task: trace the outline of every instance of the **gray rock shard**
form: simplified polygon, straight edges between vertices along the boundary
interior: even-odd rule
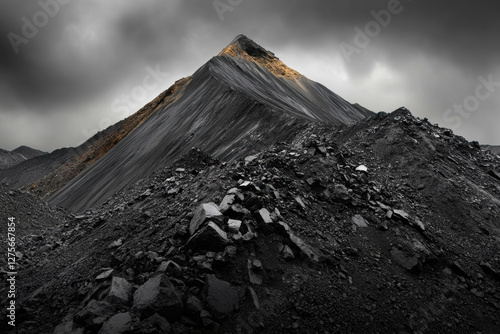
[[[186,245],[188,248],[196,250],[213,251],[220,251],[224,249],[230,242],[228,238],[227,233],[220,229],[215,223],[210,221],[207,225],[203,227],[192,236],[188,241]]]
[[[122,334],[126,333],[131,329],[132,323],[132,318],[129,312],[119,313],[113,316],[105,322],[103,326],[99,332],[99,334]]]
[[[159,274],[148,280],[145,284],[141,285],[134,295],[134,300],[133,309],[144,312],[157,313],[162,316],[171,321],[176,320],[182,313],[183,309],[183,305],[181,297],[179,293],[166,276],[162,274]]]
[[[189,230],[191,235],[192,235],[201,227],[203,223],[210,219],[211,220],[223,221],[223,216],[216,204],[212,202],[209,203],[202,204],[196,209],[193,217],[190,224]]]
[[[120,277],[113,277],[110,290],[108,294],[107,301],[114,305],[125,305],[129,303],[131,293],[132,289],[132,285],[125,279]]]
[[[239,287],[234,286],[227,282],[219,279],[212,275],[207,275],[206,278],[205,291],[207,304],[212,314],[218,318],[223,318],[228,316],[235,311],[239,309],[245,290]]]

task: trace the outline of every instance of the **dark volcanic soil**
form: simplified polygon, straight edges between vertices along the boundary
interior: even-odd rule
[[[377,114],[348,129],[315,124],[303,129],[292,138],[247,158],[227,163],[218,161],[196,149],[191,150],[172,166],[158,169],[132,186],[109,198],[102,206],[77,217],[37,214],[43,227],[22,238],[19,283],[20,290],[17,332],[23,333],[410,333],[500,333],[500,195],[499,158],[447,130],[413,117],[404,108],[388,115]],[[3,191],[1,201],[8,201],[10,194]]]

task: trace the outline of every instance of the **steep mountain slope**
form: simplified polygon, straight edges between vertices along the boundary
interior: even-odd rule
[[[289,138],[310,122],[326,122],[334,125],[351,124],[372,113],[355,107],[321,85],[306,78],[287,67],[272,54],[241,34],[217,56],[201,67],[181,90],[174,95],[176,101],[169,106],[157,112],[95,164],[83,172],[50,198],[51,203],[79,211],[101,204],[111,195],[136,181],[159,167],[171,163],[195,146],[219,159],[228,160],[244,156],[251,152],[267,147],[275,142]]]
[[[35,157],[47,154],[48,153],[25,146],[21,146],[11,151],[7,151],[0,148],[0,170],[9,168],[14,166],[22,162],[30,159]]]
[[[57,191],[86,168],[94,163],[158,109],[167,106],[174,101],[171,96],[188,81],[188,77],[178,81],[167,90],[163,92],[156,98],[134,114],[98,133],[76,148],[65,148],[57,150],[47,155],[28,160],[18,165],[0,172],[0,180],[12,188],[22,188],[44,198]]]
[[[176,333],[446,333],[500,333],[500,175],[500,158],[482,150],[479,145],[413,116],[404,108],[389,114],[373,115],[350,127],[334,127],[325,123],[310,123],[286,140],[244,159],[223,164],[198,149],[191,149],[171,166],[157,169],[154,173],[109,198],[103,205],[81,216],[64,221],[44,234],[51,237],[46,243],[35,236],[24,238],[23,276],[37,279],[19,279],[20,318],[16,331],[20,333],[83,333],[113,333],[115,327],[139,334]]]

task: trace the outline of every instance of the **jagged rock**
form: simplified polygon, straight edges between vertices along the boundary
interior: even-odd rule
[[[183,313],[183,305],[181,295],[164,274],[158,274],[150,279],[144,284],[140,286],[134,295],[134,300],[133,309],[135,310],[152,314],[157,313],[162,316],[171,321],[176,320]]]
[[[260,306],[259,299],[255,291],[252,287],[248,287],[248,289],[252,298],[252,300],[256,309],[260,309]]]
[[[260,188],[253,183],[254,182],[248,181],[243,181],[239,186],[240,189],[247,191],[260,191]]]
[[[367,222],[360,214],[356,215],[351,218],[352,222],[355,226],[359,228],[363,228],[368,227],[368,223]]]
[[[105,322],[103,326],[99,332],[99,334],[122,334],[126,333],[131,329],[132,325],[132,318],[129,312],[119,313],[113,316]]]
[[[320,252],[309,245],[300,238],[291,232],[289,235],[290,240],[293,244],[295,246],[311,260],[315,262],[320,262],[324,260],[323,256],[319,253]]]
[[[355,169],[356,171],[367,172],[368,170],[368,168],[364,165],[360,165]]]
[[[54,329],[53,334],[84,334],[85,329],[83,328],[79,328],[73,329],[74,325],[74,323],[72,319],[70,319],[72,320],[64,321],[60,324]]]
[[[332,197],[336,199],[345,203],[352,201],[352,198],[348,190],[344,185],[340,184],[336,184],[332,192]]]
[[[107,269],[104,271],[95,278],[96,281],[105,280],[112,276],[114,272],[114,269]]]
[[[238,204],[234,204],[223,213],[228,217],[232,219],[240,220],[244,218],[246,214],[247,215],[250,214],[250,211],[244,208],[242,205]]]
[[[393,216],[396,218],[401,220],[405,222],[408,222],[409,218],[410,218],[409,214],[402,210],[393,210]]]
[[[306,209],[306,205],[305,204],[301,197],[297,196],[294,198],[295,200],[304,211]]]
[[[220,205],[219,204],[220,212],[222,213],[226,212],[231,206],[235,201],[236,195],[234,194],[229,194],[224,197]]]
[[[238,233],[241,227],[242,223],[242,221],[240,220],[229,219],[227,223],[228,227],[228,230],[233,233]]]
[[[173,261],[169,260],[170,261],[163,261],[158,267],[156,271],[158,273],[166,273],[174,277],[178,277],[182,276],[182,268],[180,265]]]
[[[119,238],[119,239],[111,243],[108,247],[109,248],[117,248],[123,245],[123,238]]]
[[[223,216],[216,204],[212,202],[202,204],[195,210],[194,215],[191,221],[189,229],[191,236],[201,227],[203,223],[210,219],[210,220],[219,221],[221,222],[223,220]]]
[[[104,301],[91,300],[81,311],[76,314],[75,318],[75,322],[86,327],[94,325],[94,320],[97,318],[101,318],[106,319],[115,314],[115,307],[109,303]]]
[[[200,299],[199,299],[195,296],[191,295],[186,299],[185,306],[186,312],[196,318],[200,316],[200,314],[203,309],[203,304]]]
[[[241,203],[245,198],[245,197],[243,193],[242,193],[240,189],[236,188],[232,188],[226,193],[229,195],[235,195],[235,199],[239,200]]]
[[[288,261],[288,260],[292,260],[296,257],[295,256],[292,249],[287,245],[284,245],[282,250],[281,253],[284,259]]]
[[[228,238],[227,233],[222,230],[214,223],[210,221],[190,238],[186,244],[187,247],[194,250],[201,250],[220,251],[224,249],[230,242]]]
[[[140,323],[135,330],[135,333],[140,334],[169,334],[171,331],[171,326],[169,322],[163,317],[156,313],[151,316]]]
[[[262,285],[263,281],[262,272],[261,274],[262,268],[262,267],[259,260],[259,266],[255,266],[254,261],[248,259],[247,264],[249,279],[250,283],[253,284],[258,285]]]
[[[269,211],[265,208],[261,208],[256,214],[256,218],[259,223],[270,224],[274,223],[273,222],[270,215]]]
[[[119,277],[113,277],[109,293],[107,299],[108,302],[114,305],[125,305],[129,303],[131,291],[132,291],[132,286],[126,279]]]
[[[212,313],[218,318],[225,318],[235,311],[239,309],[244,293],[244,289],[234,286],[227,282],[219,279],[212,275],[206,275],[205,292],[207,305]]]

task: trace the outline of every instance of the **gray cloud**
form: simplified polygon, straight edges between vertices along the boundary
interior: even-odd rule
[[[339,47],[343,43],[354,45],[355,27],[364,30],[369,22],[375,21],[371,11],[379,12],[388,9],[389,0],[349,1],[245,0],[224,14],[221,21],[212,1],[178,0],[165,1],[155,0],[136,1],[130,0],[73,0],[59,6],[57,14],[49,20],[27,44],[20,44],[17,55],[6,35],[11,32],[21,35],[24,17],[31,21],[41,9],[41,3],[47,4],[57,0],[44,0],[26,3],[0,0],[0,72],[0,147],[11,149],[24,144],[48,150],[79,144],[92,132],[126,116],[113,112],[113,102],[140,85],[149,68],[159,67],[169,75],[145,96],[134,102],[134,107],[146,103],[180,77],[189,75],[226,45],[237,34],[244,33],[275,53],[287,64],[353,102],[359,102],[373,110],[391,110],[405,104],[417,116],[426,117],[445,126],[457,125],[442,118],[445,111],[473,94],[478,84],[478,77],[492,74],[500,81],[500,46],[497,41],[500,23],[496,16],[498,6],[495,1],[400,0],[401,12],[391,16],[391,22],[379,32],[361,52],[352,56],[352,62],[346,62]],[[500,90],[494,93],[456,127],[456,132],[471,140],[500,144],[500,133],[495,129],[499,119]],[[237,1],[219,0],[225,3],[238,3]]]

